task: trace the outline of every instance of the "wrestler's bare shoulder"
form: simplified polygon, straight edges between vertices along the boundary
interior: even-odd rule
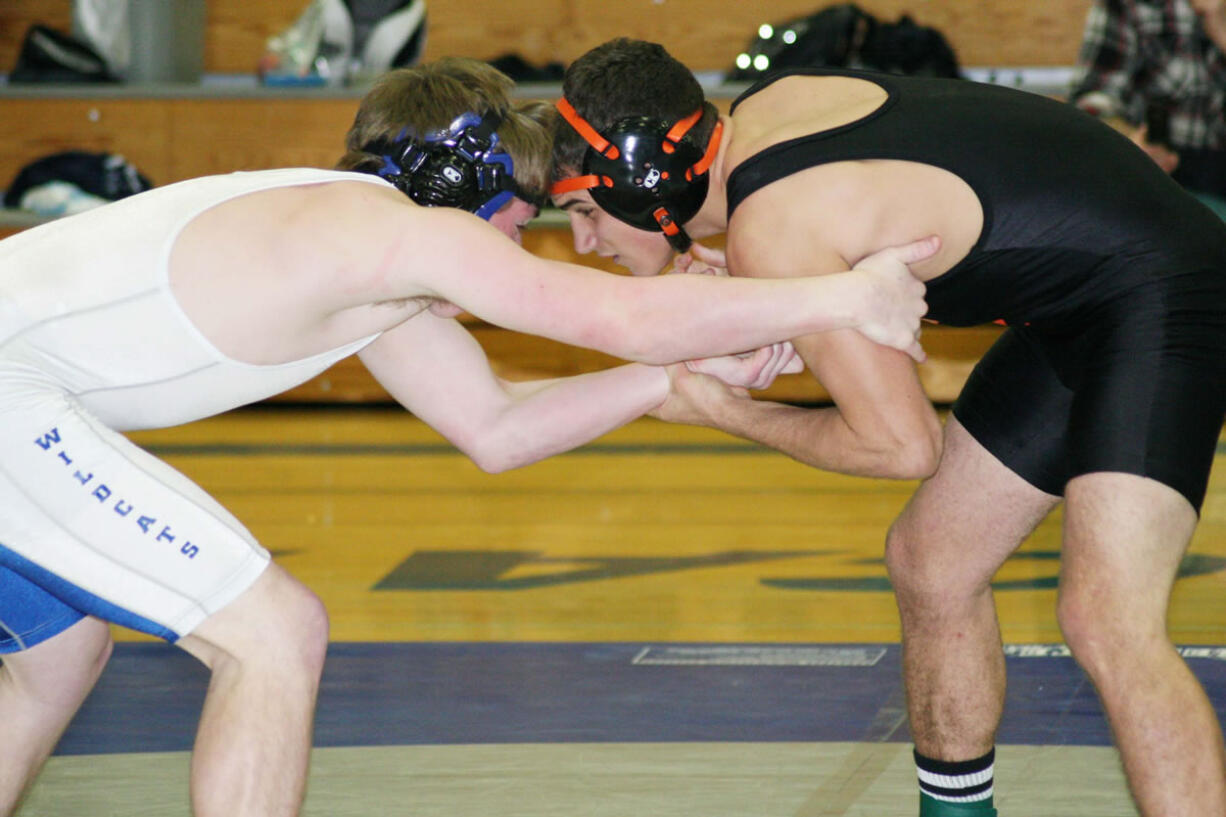
[[[729,244],[740,244],[746,258],[764,258],[769,246],[786,240],[798,244],[797,257],[815,243],[833,248],[850,264],[886,246],[900,245],[925,235],[941,235],[943,245],[937,255],[913,266],[913,273],[926,280],[944,273],[971,251],[984,226],[984,211],[976,193],[967,182],[945,168],[899,159],[799,163],[793,171],[747,195],[729,223]],[[779,79],[748,98],[735,112],[726,173],[773,145],[851,125],[870,116],[889,100],[886,90],[870,80],[841,76],[790,76]]]
[[[384,280],[389,258],[427,227],[433,216],[396,190],[355,180],[270,189],[244,195],[215,206],[196,216],[177,238],[170,257],[170,287],[184,313],[213,344],[231,356],[250,363],[276,363],[305,357],[396,326],[429,306],[426,288],[413,288],[411,276],[400,280],[391,296]]]

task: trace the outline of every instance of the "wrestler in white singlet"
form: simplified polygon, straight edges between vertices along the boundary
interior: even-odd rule
[[[0,243],[0,564],[76,609],[175,641],[250,586],[268,563],[269,555],[234,517],[187,478],[134,445],[116,431],[176,425],[209,416],[274,395],[307,380],[371,342],[375,335],[303,360],[277,365],[251,365],[224,356],[191,324],[169,289],[168,262],[176,237],[194,217],[220,203],[245,194],[280,187],[346,180],[392,186],[371,174],[306,169],[286,169],[206,177],[157,188],[101,208],[27,230]],[[0,636],[4,636],[5,600],[0,597]]]

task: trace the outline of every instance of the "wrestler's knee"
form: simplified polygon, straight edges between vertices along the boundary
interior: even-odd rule
[[[293,578],[287,573],[282,573],[288,581],[283,591],[285,598],[278,603],[279,619],[273,626],[274,633],[284,637],[284,643],[300,663],[317,674],[322,671],[329,638],[330,625],[327,611],[323,602],[310,588]]]
[[[250,669],[258,668],[265,672],[317,678],[322,672],[329,635],[329,622],[325,607],[316,594],[277,565],[271,564],[254,585],[231,604],[209,617],[189,636],[180,639],[180,645],[215,671],[238,664]]]
[[[985,604],[990,605],[992,596],[991,580],[996,566],[989,556],[950,546],[954,539],[933,529],[917,524],[905,513],[888,530],[886,545],[886,565],[904,627],[909,630],[956,621],[983,614]]]
[[[888,575],[898,598],[918,601],[924,598],[945,594],[950,590],[949,582],[939,567],[936,549],[925,534],[923,529],[906,511],[892,524],[887,532],[885,547],[885,559]]]
[[[294,628],[298,637],[295,643],[295,647],[304,666],[317,678],[321,675],[326,656],[329,639],[330,623],[326,607],[318,596],[303,585],[299,585],[305,593],[296,614],[300,617]]]
[[[885,543],[885,562],[889,578],[896,592],[901,592],[906,590],[914,573],[913,568],[916,561],[915,546],[916,542],[904,518],[899,516],[891,525],[887,531]]]
[[[284,604],[277,619],[266,631],[267,636],[277,640],[278,647],[266,653],[256,649],[259,659],[272,664],[274,669],[279,668],[286,662],[305,678],[317,680],[322,673],[328,644],[330,627],[328,614],[322,601],[313,591],[295,580],[289,598]]]
[[[1120,668],[1128,660],[1151,649],[1166,650],[1171,647],[1162,616],[1153,616],[1141,605],[1133,605],[1101,579],[1070,579],[1066,576],[1062,578],[1056,609],[1057,620],[1065,641],[1075,659],[1093,678]]]

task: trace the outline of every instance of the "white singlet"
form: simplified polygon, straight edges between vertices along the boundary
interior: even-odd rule
[[[307,380],[376,339],[374,335],[304,360],[275,365],[251,365],[225,357],[189,321],[169,289],[168,262],[173,244],[184,226],[203,211],[237,196],[273,188],[346,180],[391,185],[369,174],[307,169],[286,169],[207,177],[165,186],[74,216],[30,229],[0,242],[0,566],[8,567],[80,610],[174,640],[237,596],[257,578],[268,562],[268,554],[236,519],[192,482],[115,431],[170,426],[209,416],[274,395]]]

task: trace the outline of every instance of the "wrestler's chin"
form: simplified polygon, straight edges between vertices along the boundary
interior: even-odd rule
[[[620,255],[613,257],[614,262],[628,271],[634,277],[652,277],[662,273],[672,265],[673,257],[671,251],[665,255],[659,257],[643,258],[630,258]]]

